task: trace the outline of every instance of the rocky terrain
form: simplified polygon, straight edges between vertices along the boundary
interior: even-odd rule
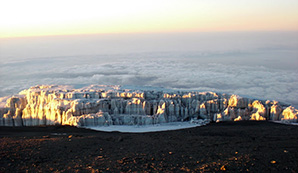
[[[69,126],[62,126],[0,127],[0,172],[204,172],[218,172],[222,171],[233,172],[298,172],[298,126],[279,124],[266,121],[244,121],[232,122],[227,122],[211,123],[208,125],[194,128],[172,131],[145,133],[133,133],[103,132],[95,131]]]
[[[0,126],[27,126],[50,125],[98,126],[107,125],[143,125],[182,121],[189,121],[192,119],[207,119],[218,122],[223,121],[256,120],[269,120],[278,121],[297,122],[298,116],[298,111],[294,107],[274,101],[269,101],[259,100],[241,97],[236,95],[232,95],[209,92],[185,91],[154,89],[150,90],[146,89],[131,89],[118,86],[111,86],[93,85],[79,89],[74,89],[70,86],[48,85],[40,85],[22,91],[17,95],[10,97],[4,97],[0,99]]]

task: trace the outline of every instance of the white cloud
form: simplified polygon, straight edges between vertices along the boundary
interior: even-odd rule
[[[251,44],[255,41],[249,41],[243,45],[236,46],[227,42],[229,48],[222,48],[221,45],[225,44],[225,40],[211,40],[205,39],[208,43],[204,44],[202,40],[193,40],[192,44],[187,44],[181,43],[171,47],[156,45],[154,50],[160,51],[164,49],[170,52],[153,52],[146,46],[138,52],[149,51],[146,53],[106,54],[97,55],[91,51],[95,55],[85,56],[75,56],[29,59],[32,57],[16,60],[6,60],[5,54],[1,55],[3,60],[0,64],[0,96],[14,94],[21,90],[37,84],[68,84],[82,86],[80,85],[100,84],[156,86],[161,87],[194,90],[203,90],[230,93],[259,98],[283,101],[298,105],[298,69],[297,71],[298,60],[297,41],[293,43],[287,36],[284,41],[278,42],[283,44],[278,45],[277,42],[265,40],[266,43]],[[191,45],[190,48],[184,48],[183,45]],[[153,44],[155,39],[149,39]],[[10,52],[19,52],[18,49]],[[77,50],[75,47],[70,50]],[[182,51],[172,51],[177,49]],[[167,42],[161,42],[166,45]],[[129,45],[131,48],[135,45]],[[87,48],[85,52],[90,51]],[[119,47],[122,45],[115,44]],[[82,47],[79,49],[86,49]]]
[[[266,99],[277,100],[297,104],[298,92],[298,81],[297,72],[278,69],[272,69],[262,66],[253,66],[232,64],[214,63],[203,63],[177,58],[171,58],[169,54],[167,59],[158,58],[154,59],[142,58],[133,59],[127,58],[120,62],[108,63],[104,64],[100,63],[94,63],[90,62],[86,65],[80,65],[66,66],[63,68],[56,64],[50,65],[45,72],[40,71],[40,68],[34,68],[18,75],[28,77],[19,79],[16,74],[15,80],[7,81],[7,85],[1,87],[2,96],[6,89],[14,91],[20,89],[26,88],[38,84],[75,84],[73,85],[83,84],[87,85],[92,84],[112,84],[123,85],[156,86],[170,88],[197,90],[204,90],[236,94],[253,97],[261,99]],[[71,61],[71,56],[68,61]]]

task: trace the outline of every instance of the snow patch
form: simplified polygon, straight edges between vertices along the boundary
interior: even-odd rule
[[[298,123],[291,122],[287,121],[272,121],[270,122],[276,123],[290,125],[297,125],[298,127]]]
[[[169,131],[183,129],[198,127],[201,126],[206,125],[210,122],[207,120],[193,120],[195,121],[185,122],[177,122],[165,123],[150,125],[143,125],[139,126],[139,125],[134,126],[124,125],[116,125],[104,126],[80,127],[83,128],[90,129],[98,131],[112,132],[114,131],[118,132],[133,133],[141,133],[152,132],[165,131]]]

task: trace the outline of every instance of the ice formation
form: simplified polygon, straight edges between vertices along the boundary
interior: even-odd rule
[[[246,98],[235,95],[223,94],[211,92],[183,91],[155,89],[131,89],[120,86],[93,85],[79,89],[74,89],[70,86],[50,85],[38,85],[22,91],[16,96],[0,98],[0,126],[22,126],[55,125],[94,126],[117,125],[146,125],[173,122],[190,121],[194,119],[202,119],[215,121],[264,120],[284,121],[291,122],[298,122],[298,110],[291,106],[285,105],[275,101],[265,101]]]

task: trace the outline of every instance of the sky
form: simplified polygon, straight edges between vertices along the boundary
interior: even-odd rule
[[[276,31],[298,30],[298,0],[192,0],[125,0],[62,0],[0,0],[0,38],[37,36],[58,35],[93,34],[120,33],[142,33],[187,32],[238,31]]]

